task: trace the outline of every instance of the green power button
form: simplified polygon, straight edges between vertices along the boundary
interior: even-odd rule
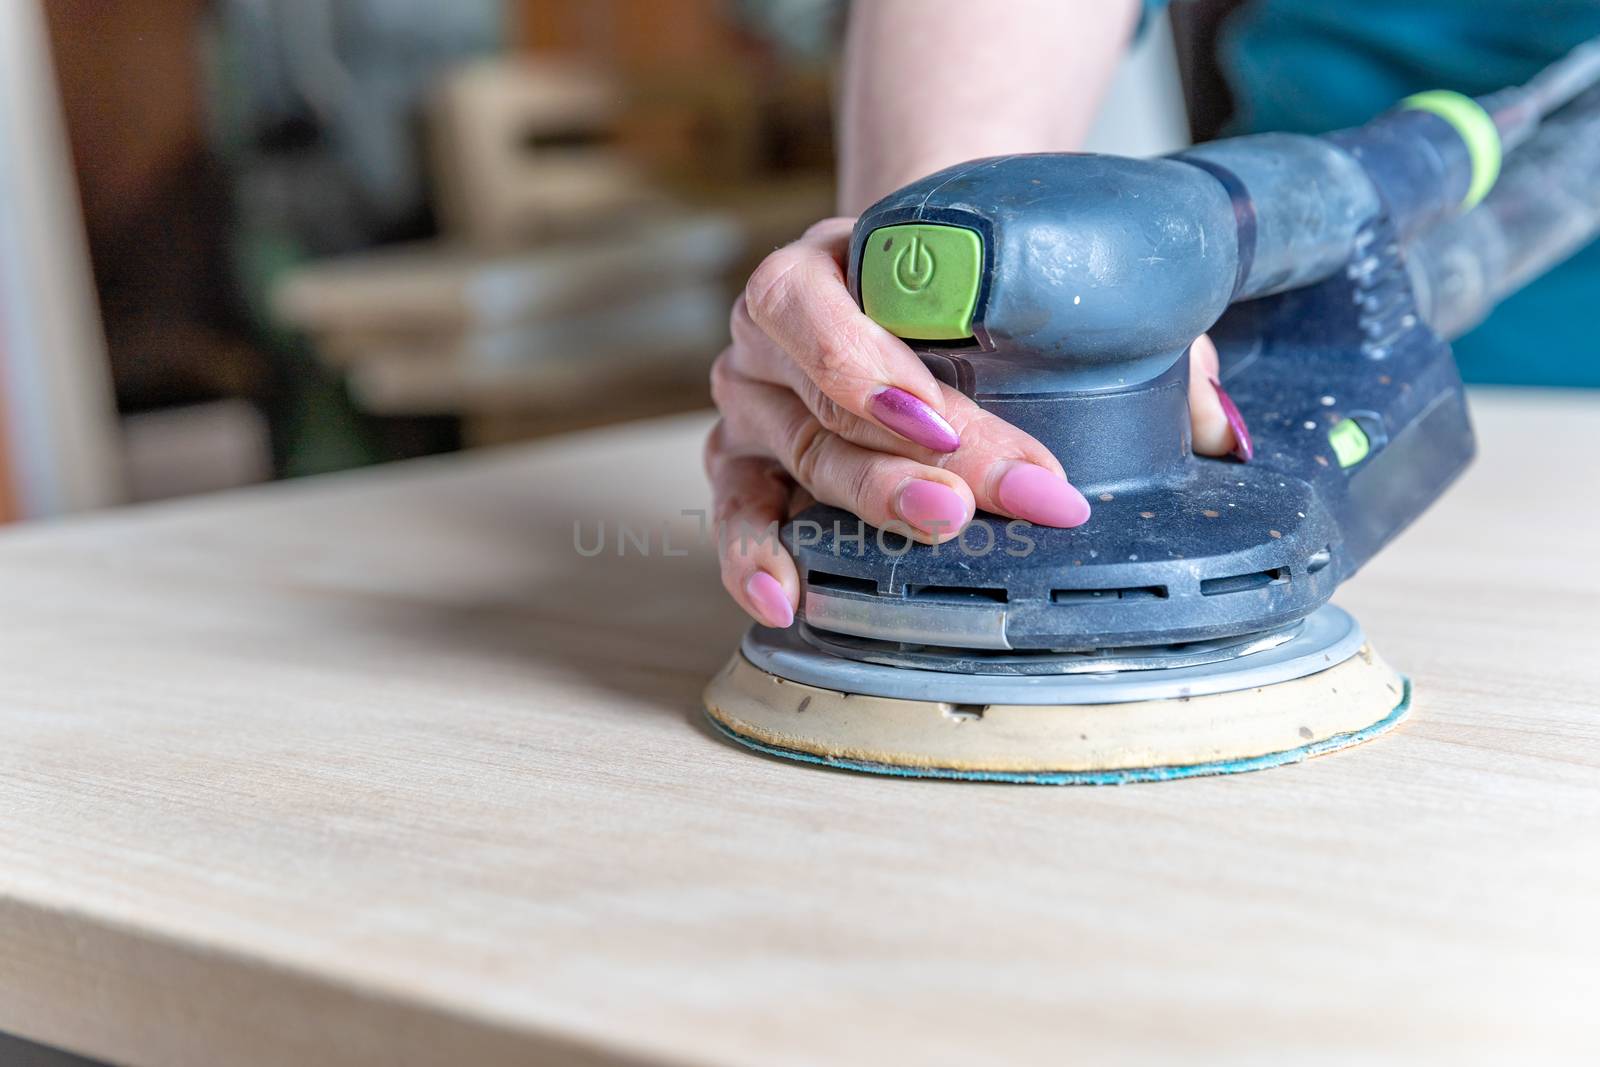
[[[1370,438],[1357,422],[1350,418],[1345,418],[1331,428],[1328,434],[1328,440],[1341,467],[1347,468],[1359,463],[1367,457],[1371,448]]]
[[[980,286],[983,258],[981,239],[977,233],[964,227],[935,224],[902,224],[875,229],[866,239],[860,270],[860,288],[865,314],[899,337],[915,340],[957,340],[972,337],[972,321]]]

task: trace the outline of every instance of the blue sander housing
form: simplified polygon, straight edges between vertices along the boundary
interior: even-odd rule
[[[849,283],[867,315],[910,344],[938,378],[1046,444],[1094,505],[1092,521],[1076,529],[1042,528],[981,513],[956,541],[926,547],[825,505],[802,512],[783,531],[805,583],[799,623],[788,631],[754,628],[705,697],[713,722],[739,740],[769,752],[837,766],[910,775],[1063,783],[1161,779],[1273,766],[1349,745],[1392,727],[1409,709],[1410,684],[1371,652],[1354,620],[1328,602],[1337,587],[1427,508],[1470,463],[1475,446],[1464,393],[1448,344],[1510,292],[1593,238],[1600,220],[1600,47],[1591,42],[1528,84],[1475,100],[1444,91],[1417,95],[1363,127],[1318,137],[1274,133],[1218,141],[1153,161],[1071,153],[1004,156],[952,166],[883,198],[858,219],[849,253]],[[1247,464],[1192,453],[1187,400],[1189,345],[1204,331],[1217,343],[1223,384],[1249,418],[1256,448]]]

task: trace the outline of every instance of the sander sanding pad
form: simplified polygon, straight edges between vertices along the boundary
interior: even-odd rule
[[[714,725],[738,742],[769,754],[846,769],[902,776],[1045,784],[1115,784],[1242,772],[1296,762],[1361,743],[1397,725],[1410,710],[1410,683],[1362,644],[1354,654],[1318,672],[1266,685],[1209,694],[1105,703],[975,705],[846,693],[787,679],[758,668],[740,650],[706,688],[705,705]]]

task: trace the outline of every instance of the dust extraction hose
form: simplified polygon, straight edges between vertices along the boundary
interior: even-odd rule
[[[1594,87],[1541,121],[1530,137],[1506,157],[1496,185],[1477,207],[1420,235],[1407,248],[1407,266],[1423,317],[1438,334],[1450,340],[1477,326],[1500,301],[1592,241],[1600,232],[1600,87]],[[1592,43],[1573,55],[1585,57],[1600,71],[1600,48]]]

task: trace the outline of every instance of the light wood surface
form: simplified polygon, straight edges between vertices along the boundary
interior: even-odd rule
[[[1115,788],[1059,789],[880,779],[787,764],[734,748],[703,727],[697,697],[743,629],[704,550],[662,555],[660,524],[702,504],[697,416],[465,457],[0,532],[0,1029],[135,1065],[655,1063],[719,1064],[1113,1062],[1595,1062],[1600,961],[1600,545],[1600,396],[1479,395],[1483,456],[1463,483],[1341,594],[1386,659],[1415,678],[1415,714],[1390,737],[1339,755],[1253,775]],[[655,555],[581,557],[573,537],[619,521],[656,529]],[[694,524],[675,521],[675,552]]]
[[[442,334],[498,332],[610,306],[680,284],[722,276],[747,244],[735,219],[713,210],[664,215],[611,233],[512,251],[489,252],[441,242],[420,242],[321,260],[289,275],[274,294],[274,313],[290,326],[317,334],[361,335],[370,343],[421,334],[424,341],[439,341]]]
[[[662,195],[651,187],[640,167],[613,144],[623,115],[624,91],[613,77],[590,65],[547,58],[517,60],[481,59],[448,72],[430,95],[428,115],[430,158],[443,230],[480,248],[513,247],[530,239],[594,228],[596,224],[662,201]]]

